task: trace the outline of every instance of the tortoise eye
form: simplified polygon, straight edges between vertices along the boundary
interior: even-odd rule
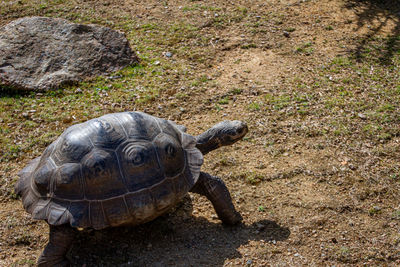
[[[176,149],[170,144],[166,146],[165,150],[166,154],[170,157],[174,157],[176,153]]]

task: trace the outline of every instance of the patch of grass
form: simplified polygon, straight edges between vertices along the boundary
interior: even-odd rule
[[[199,4],[195,4],[191,6],[186,6],[182,8],[182,11],[186,12],[193,11],[213,11],[213,12],[217,11],[221,11],[222,9],[219,7],[210,6],[206,5]]]
[[[375,206],[371,207],[368,211],[368,213],[371,217],[372,216],[376,215],[382,212],[381,208],[377,206]]]
[[[325,27],[325,31],[326,30],[330,31],[334,29],[333,26],[329,25]]]
[[[246,183],[248,183],[252,185],[256,185],[263,181],[264,180],[264,176],[258,173],[251,171],[247,172],[244,172],[240,174],[241,179],[244,179]]]
[[[0,158],[0,162],[7,162],[11,160],[15,159],[19,157],[21,152],[21,147],[20,145],[12,144],[6,144],[4,148],[3,147],[4,152],[3,156]]]
[[[306,55],[310,55],[314,52],[314,48],[312,47],[313,43],[311,42],[306,42],[301,45],[295,48],[295,53],[303,54]]]
[[[223,107],[221,107],[221,106],[217,104],[216,103],[214,107],[217,112],[221,111],[222,109],[223,111]]]
[[[245,44],[241,46],[241,49],[244,49],[257,48],[257,45],[253,43],[248,43],[250,44]]]
[[[229,104],[229,98],[227,97],[225,97],[221,99],[218,101],[218,104],[225,105]]]
[[[292,101],[292,97],[289,95],[283,94],[285,95],[279,95],[265,94],[264,97],[265,104],[275,110],[280,110],[290,105]]]
[[[351,60],[347,57],[335,57],[331,62],[332,65],[337,65],[342,67],[349,66],[353,64]]]
[[[26,233],[23,233],[23,234],[15,236],[13,241],[10,242],[14,243],[12,244],[17,246],[20,245],[29,246],[32,242],[33,238],[30,234]]]
[[[290,28],[286,28],[285,31],[290,32],[294,32],[296,29],[293,27],[288,27]]]
[[[400,220],[400,210],[395,210],[392,214],[391,218],[396,220]]]
[[[261,108],[261,104],[258,102],[252,102],[248,105],[248,109],[252,111],[259,111]]]
[[[234,88],[228,92],[231,94],[234,95],[240,95],[241,94],[243,90],[240,88]]]

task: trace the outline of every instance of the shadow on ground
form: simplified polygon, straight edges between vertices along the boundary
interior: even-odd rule
[[[138,227],[130,227],[113,228],[101,231],[96,231],[80,234],[69,255],[73,266],[223,266],[225,259],[242,257],[238,250],[239,247],[248,243],[253,240],[278,241],[286,240],[290,234],[289,229],[269,220],[262,220],[249,225],[242,224],[230,227],[222,225],[219,221],[211,222],[204,218],[191,216],[189,210],[183,211],[179,210],[159,218],[154,221]]]
[[[364,34],[354,50],[353,53],[356,58],[360,60],[363,58],[363,54],[370,48],[371,41],[378,37],[380,32],[391,23],[394,22],[394,26],[389,34],[377,48],[377,56],[381,64],[386,65],[391,64],[393,56],[400,51],[400,1],[394,0],[346,0],[345,8],[354,9],[357,16],[357,26],[356,31],[363,27],[367,26],[369,30]]]

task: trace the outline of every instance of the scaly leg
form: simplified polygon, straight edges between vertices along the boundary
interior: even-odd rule
[[[62,267],[69,266],[69,263],[65,256],[70,248],[73,241],[75,237],[75,230],[68,225],[54,226],[50,225],[49,241],[39,258],[38,263],[38,267],[48,267],[53,266]]]
[[[209,174],[202,172],[201,171],[198,181],[190,191],[207,197],[211,201],[218,216],[222,221],[224,223],[233,225],[243,220],[241,216],[235,209],[229,192],[224,182],[220,178],[212,176]]]

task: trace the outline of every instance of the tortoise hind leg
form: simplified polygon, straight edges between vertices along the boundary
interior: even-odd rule
[[[69,263],[65,256],[67,252],[68,252],[75,237],[75,230],[68,225],[54,226],[50,225],[49,241],[39,258],[38,263],[38,267],[48,267],[53,266],[62,267],[69,266]]]
[[[201,172],[198,181],[190,191],[207,197],[211,201],[218,216],[222,222],[231,225],[233,225],[243,220],[241,216],[235,209],[229,192],[224,182],[220,178],[212,176],[207,173]]]

